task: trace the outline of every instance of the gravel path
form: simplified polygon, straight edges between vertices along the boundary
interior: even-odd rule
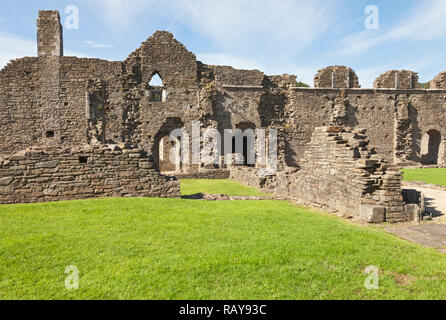
[[[418,183],[413,183],[403,182],[403,188],[408,189],[415,189],[424,193],[426,200],[426,210],[432,214],[433,220],[432,222],[424,222],[417,224],[412,223],[410,224],[398,225],[386,227],[387,231],[402,238],[422,245],[427,247],[436,248],[442,252],[446,253],[446,188]]]

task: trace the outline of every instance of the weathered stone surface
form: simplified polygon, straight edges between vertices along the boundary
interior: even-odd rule
[[[378,190],[399,192],[399,177],[394,178],[384,163],[375,161],[374,157],[383,158],[390,164],[422,163],[424,159],[440,164],[445,160],[446,119],[443,115],[446,105],[443,76],[439,76],[434,80],[436,90],[416,90],[418,75],[409,71],[390,71],[378,78],[374,89],[360,89],[358,78],[352,69],[340,65],[321,69],[315,77],[315,88],[297,87],[297,77],[289,74],[269,76],[258,70],[238,70],[228,66],[207,65],[201,62],[168,32],[157,31],[123,61],[110,61],[63,56],[63,36],[58,11],[41,11],[37,22],[38,40],[38,57],[13,60],[0,71],[0,177],[20,177],[37,189],[35,199],[46,199],[42,190],[56,190],[51,185],[67,186],[83,179],[93,179],[92,185],[80,186],[82,192],[65,189],[56,194],[61,197],[90,195],[92,186],[94,195],[109,194],[120,182],[129,184],[124,195],[137,195],[140,188],[132,180],[138,180],[154,193],[158,183],[163,190],[165,181],[141,176],[142,171],[180,173],[187,177],[232,177],[251,185],[290,194],[308,193],[308,202],[337,209],[357,211],[358,201],[384,202],[391,208],[404,208],[398,194],[381,194]],[[169,134],[180,127],[191,137],[193,122],[198,120],[201,134],[207,129],[215,129],[222,133],[226,129],[275,129],[278,135],[278,175],[264,175],[251,167],[227,167],[195,163],[190,165],[173,163],[169,158],[170,152],[177,147],[177,141],[170,141]],[[82,159],[88,167],[106,166],[111,172],[85,171],[76,164]],[[151,86],[150,81],[157,73],[163,81],[163,87]],[[310,173],[316,179],[312,185],[296,171]],[[434,132],[440,138],[437,146],[425,136]],[[296,183],[301,183],[303,190],[291,192]],[[151,161],[140,161],[139,150]],[[114,145],[104,149],[94,149],[105,144]],[[3,188],[5,194],[10,194],[10,185]],[[39,145],[43,150],[25,150]],[[423,150],[422,145],[431,145],[430,151]],[[48,161],[41,161],[41,157],[54,157]],[[170,192],[159,191],[164,197]],[[367,150],[369,142],[375,148]],[[315,167],[307,159],[314,159]]]
[[[360,88],[358,78],[355,72],[350,68],[342,66],[332,66],[319,70],[317,74],[314,78],[314,87],[317,88]]]
[[[12,177],[2,177],[4,178],[0,178],[0,186],[7,186],[11,184],[11,182],[15,179]]]
[[[446,89],[446,72],[440,72],[430,83],[430,89]]]
[[[386,208],[385,207],[375,206],[364,204],[363,204],[359,206],[359,216],[365,221],[371,223],[380,223],[385,221]]]
[[[403,89],[416,89],[418,86],[418,74],[415,72],[404,70],[391,70],[393,71],[388,71],[384,73],[377,78],[374,83],[374,88],[382,88]]]
[[[49,201],[79,199],[95,197],[129,196],[138,197],[180,197],[180,189],[179,182],[174,178],[161,175],[153,169],[147,156],[141,151],[137,152],[133,149],[129,152],[122,150],[111,152],[113,146],[102,145],[92,148],[77,148],[70,150],[56,150],[48,149],[42,150],[38,153],[27,153],[32,160],[25,158],[18,163],[28,162],[22,170],[15,170],[18,164],[4,168],[0,168],[0,186],[9,186],[0,190],[0,203],[6,204],[13,203]],[[115,161],[119,161],[120,165],[116,166]],[[57,166],[58,170],[53,170]],[[29,192],[30,188],[33,192]]]
[[[422,210],[419,204],[406,204],[405,207],[405,211],[408,215],[409,219],[409,221],[420,221],[422,218]]]

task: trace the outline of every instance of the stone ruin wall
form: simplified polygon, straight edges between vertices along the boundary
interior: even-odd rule
[[[430,130],[437,130],[445,140],[446,138],[446,119],[440,110],[446,110],[446,90],[433,90],[415,89],[411,90],[369,89],[320,89],[294,88],[285,93],[286,103],[284,110],[283,124],[284,136],[288,137],[285,150],[287,166],[297,167],[306,149],[306,144],[310,141],[312,133],[316,127],[329,125],[336,106],[335,99],[342,98],[345,102],[345,126],[365,128],[372,145],[376,146],[376,151],[390,163],[422,163],[422,151],[421,146],[423,135]],[[402,153],[397,150],[399,144],[398,139],[402,140],[407,148]],[[402,103],[406,111],[401,113],[398,109]],[[402,120],[406,122],[405,126],[398,125]],[[394,160],[396,151],[398,159]]]
[[[446,72],[441,72],[431,81],[430,81],[429,85],[430,89],[445,89],[446,87]]]
[[[411,82],[418,83],[417,74],[409,71],[390,71],[378,78],[374,89],[361,89],[357,75],[351,68],[336,66],[321,69],[315,77],[315,88],[297,88],[296,75],[268,76],[258,70],[238,70],[231,67],[206,65],[201,62],[168,32],[159,31],[149,38],[124,61],[111,62],[98,59],[84,59],[65,56],[53,48],[63,48],[62,34],[59,30],[58,15],[44,12],[39,16],[39,58],[24,58],[13,61],[0,71],[0,125],[3,129],[0,145],[0,155],[7,156],[36,145],[65,148],[70,148],[85,144],[124,143],[133,148],[143,149],[156,163],[158,142],[173,130],[182,127],[190,134],[193,120],[200,121],[202,129],[213,128],[220,130],[248,127],[254,128],[277,129],[279,136],[279,170],[291,167],[298,169],[316,127],[331,125],[334,114],[341,114],[340,120],[344,126],[365,128],[372,145],[376,146],[376,151],[390,163],[419,163],[422,158],[422,137],[429,130],[438,130],[442,137],[446,137],[446,121],[441,110],[446,110],[446,88],[441,75],[434,79],[435,90],[410,89]],[[150,101],[148,83],[156,72],[162,77],[167,98],[161,102]],[[203,174],[198,166],[182,168],[183,174]],[[54,132],[54,137],[46,137],[48,131]],[[395,89],[396,73],[399,89]]]
[[[150,76],[142,72],[143,50],[139,49],[124,62],[110,62],[97,59],[81,59],[73,57],[56,57],[24,58],[12,62],[0,72],[0,101],[2,105],[0,123],[10,135],[0,145],[0,154],[7,155],[34,145],[60,145],[68,147],[90,142],[94,140],[110,143],[126,142],[152,153],[159,137],[176,128],[170,127],[170,123],[180,124],[189,131],[193,120],[200,120],[205,128],[211,126],[219,129],[236,128],[239,124],[250,123],[256,128],[273,128],[278,130],[282,141],[279,146],[281,166],[297,166],[314,128],[329,124],[338,96],[346,100],[346,125],[366,128],[372,142],[388,161],[393,161],[394,156],[397,114],[395,105],[399,97],[405,97],[408,102],[412,146],[404,157],[416,163],[421,159],[421,137],[427,130],[436,129],[445,137],[445,121],[438,110],[446,107],[444,90],[386,89],[297,88],[294,76],[266,76],[258,71],[236,70],[229,67],[198,65],[182,80],[171,80],[165,70],[158,72],[163,76],[168,94],[167,102],[151,102],[146,95],[147,81],[155,70],[162,70],[160,65],[146,66]],[[166,33],[159,32],[148,40],[155,47],[170,45],[169,50],[157,50],[160,59],[168,59],[163,63],[174,65],[172,59],[179,59],[178,68],[192,64],[192,56]],[[98,119],[87,119],[85,107],[88,85],[91,81],[102,84],[104,92],[102,96],[96,92],[90,92],[91,100],[99,101],[95,107],[103,109],[103,115]],[[47,131],[54,131],[55,137],[50,139],[45,136]],[[192,72],[198,70],[198,76],[193,79]],[[171,57],[165,55],[170,51],[174,52]]]
[[[375,154],[373,148],[369,148],[364,130],[345,127],[330,126],[316,128],[302,160],[300,170],[281,173],[277,176],[277,192],[315,206],[329,208],[344,213],[356,215],[361,214],[363,218],[369,222],[400,222],[409,220],[408,213],[405,208],[401,186],[402,174],[395,170],[388,169],[385,161]]]
[[[63,30],[62,26],[60,22],[60,16],[58,11],[39,11],[39,16],[37,22],[37,28],[39,31],[37,35],[38,56],[63,56]]]
[[[402,175],[397,169],[389,167],[386,161],[374,152],[374,148],[369,147],[365,129],[334,126],[316,128],[307,147],[299,168],[288,167],[274,175],[261,175],[256,168],[237,167],[231,168],[231,179],[276,195],[280,198],[297,200],[302,204],[318,207],[332,211],[339,212],[346,216],[359,217],[370,223],[419,221],[424,211],[424,201],[421,195],[412,190],[401,190]]]
[[[23,151],[11,156],[0,158],[0,204],[41,202],[106,197],[154,197],[171,198],[180,197],[180,182],[173,178],[160,175],[153,167],[153,162],[150,161],[145,153],[137,149],[122,149],[117,146],[86,146],[82,148],[68,149],[45,149],[34,148]]]
[[[314,78],[314,88],[360,88],[358,77],[354,71],[350,68],[343,66],[331,66],[318,71]]]
[[[379,76],[374,82],[374,88],[382,88],[403,89],[416,89],[418,86],[418,74],[414,72],[406,70],[391,70],[393,71],[388,71]]]

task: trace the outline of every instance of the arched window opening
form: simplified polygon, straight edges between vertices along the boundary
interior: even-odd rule
[[[147,93],[150,102],[165,102],[167,99],[167,91],[162,79],[158,72],[154,73],[149,83],[148,82]]]

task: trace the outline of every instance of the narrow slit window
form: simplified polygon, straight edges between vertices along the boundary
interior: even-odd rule
[[[46,131],[46,137],[49,138],[54,138],[55,136],[55,132],[53,131]]]
[[[80,157],[79,158],[79,163],[82,164],[87,164],[88,162],[88,157],[82,156]]]

